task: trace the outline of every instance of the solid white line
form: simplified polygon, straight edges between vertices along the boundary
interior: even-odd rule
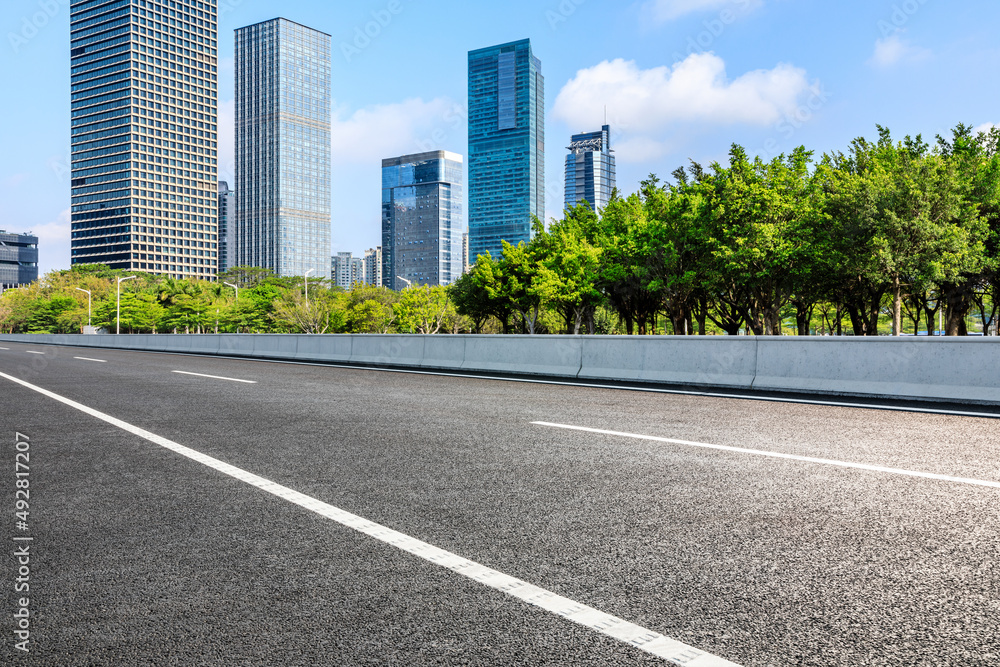
[[[196,451],[84,405],[1,372],[1,377],[27,388],[206,466],[406,552],[540,608],[679,665],[694,667],[739,667],[733,663],[632,623],[605,613],[411,537]]]
[[[189,372],[174,370],[173,373],[206,378],[229,381],[250,384],[255,384],[258,382],[253,381],[223,377]]]
[[[92,362],[103,363],[108,363],[104,360],[95,359],[80,357],[74,357],[74,359]]]
[[[775,458],[864,470],[920,478],[994,488],[1000,489],[1000,482],[966,478],[858,463],[802,456],[782,453],[689,441],[576,426],[542,422],[531,422],[535,425],[546,427],[620,437],[732,452]]]
[[[29,354],[41,355],[45,355],[47,353],[38,351],[33,351],[30,350],[25,352]]]

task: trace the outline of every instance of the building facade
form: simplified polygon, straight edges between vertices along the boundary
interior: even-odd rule
[[[233,216],[235,215],[235,192],[229,189],[228,183],[220,180],[218,190],[218,223],[219,257],[218,271],[222,273],[235,266],[234,257],[235,246],[234,241],[235,233]]]
[[[332,284],[346,290],[351,289],[355,282],[355,263],[352,253],[348,252],[341,252],[331,257],[331,280]]]
[[[463,202],[463,159],[461,155],[444,151],[435,151],[382,160],[382,215],[383,285],[399,291],[409,285],[448,285],[458,279],[462,271],[461,246],[464,227]]]
[[[532,238],[532,216],[544,221],[545,207],[544,162],[544,79],[541,73],[541,62],[533,55],[530,39],[469,52],[468,56],[469,140],[469,203],[470,263],[487,251],[496,259],[502,255],[502,240],[514,245]]]
[[[72,177],[72,221],[71,264],[102,263],[114,268],[183,277],[214,278],[218,263],[217,214],[217,4],[200,0],[77,0],[70,5]]]
[[[38,237],[27,234],[13,234],[0,230],[0,290],[31,284],[38,279]]]
[[[270,268],[279,276],[303,276],[312,268],[318,277],[330,278],[331,216],[331,37],[325,33],[279,18],[236,30],[236,172],[235,261],[240,265]]]
[[[367,285],[382,287],[383,271],[382,246],[378,246],[373,249],[366,250],[364,257],[364,278],[363,282]]]
[[[602,211],[607,205],[616,186],[616,173],[615,158],[610,145],[610,127],[604,124],[602,131],[573,135],[566,160],[565,175],[565,208],[569,209],[584,201],[588,202],[593,212]]]

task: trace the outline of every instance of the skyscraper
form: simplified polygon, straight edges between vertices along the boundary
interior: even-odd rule
[[[573,208],[582,200],[587,201],[595,212],[605,209],[615,188],[616,178],[615,158],[610,146],[610,126],[604,125],[601,131],[574,135],[568,149],[571,153],[566,157],[565,180],[565,209]]]
[[[469,90],[469,204],[470,263],[488,250],[495,259],[502,255],[501,239],[516,245],[531,240],[532,215],[544,220],[545,206],[544,179],[544,79],[541,73],[541,63],[532,53],[530,39],[469,52],[468,58]]]
[[[302,276],[313,268],[317,277],[330,278],[331,216],[331,36],[280,17],[236,30],[236,192],[236,263],[272,269],[278,276]]]
[[[235,266],[233,254],[235,250],[234,237],[235,232],[233,217],[235,213],[235,192],[229,189],[227,182],[220,180],[218,190],[218,222],[219,258],[218,271],[222,273]]]
[[[462,268],[461,247],[464,224],[463,207],[463,157],[443,150],[382,160],[382,217],[383,285],[397,290],[406,287],[408,282],[414,285],[448,285],[459,278]]]
[[[218,262],[216,205],[217,173],[217,2],[196,0],[77,0],[70,5],[72,112],[72,264],[103,263],[115,268],[176,276],[209,278],[215,275]]]

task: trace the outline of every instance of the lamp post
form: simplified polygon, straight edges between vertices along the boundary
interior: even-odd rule
[[[122,282],[136,279],[138,276],[132,276],[128,277],[119,277],[117,280],[116,303],[116,335],[120,335],[120,286]]]
[[[405,283],[406,283],[407,287],[412,287],[412,281],[406,279],[400,276],[396,276],[397,279]]]
[[[239,287],[236,285],[231,283],[225,282],[224,281],[224,285],[227,286],[234,288],[236,292],[236,299],[238,302]]]
[[[90,290],[79,288],[74,288],[77,290],[88,294],[88,328],[92,328],[92,314],[91,305],[92,295]]]
[[[306,272],[304,279],[305,285],[305,300],[307,311],[309,310],[308,285],[308,278],[311,274],[315,272],[315,269],[311,269]]]

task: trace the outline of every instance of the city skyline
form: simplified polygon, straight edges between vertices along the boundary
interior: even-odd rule
[[[922,3],[897,11],[893,2],[845,2],[834,7],[748,1],[687,3],[687,12],[668,2],[613,3],[593,1],[548,6],[518,1],[504,7],[477,7],[473,12],[450,1],[419,9],[404,2],[394,15],[383,2],[336,9],[319,2],[298,2],[288,17],[333,33],[334,87],[332,142],[336,149],[334,197],[345,207],[333,217],[333,248],[360,253],[378,242],[381,213],[370,204],[379,191],[379,161],[383,156],[439,148],[467,155],[464,107],[467,51],[528,36],[544,64],[550,90],[546,105],[546,134],[561,149],[572,134],[599,127],[607,103],[617,157],[619,190],[629,194],[652,171],[664,179],[690,158],[705,164],[724,159],[731,141],[765,157],[803,145],[820,152],[837,149],[857,136],[873,137],[876,122],[889,126],[897,136],[923,131],[926,140],[962,121],[979,127],[998,120],[996,91],[973,83],[973,73],[999,64],[988,25],[1000,16],[997,5],[974,1],[955,8]],[[69,74],[68,5],[46,16],[36,1],[11,0],[0,12],[6,40],[0,77],[5,89],[30,101],[4,110],[3,139],[10,156],[0,173],[1,227],[40,234],[41,270],[69,267]],[[220,3],[220,179],[233,183],[233,30],[287,12],[270,2]],[[546,164],[546,219],[560,214],[563,202],[563,159],[561,151]],[[421,47],[421,34],[441,24],[457,37],[430,49]],[[645,102],[627,96],[633,90],[649,91]],[[421,59],[404,57],[420,48]],[[677,72],[691,85],[681,87]]]

